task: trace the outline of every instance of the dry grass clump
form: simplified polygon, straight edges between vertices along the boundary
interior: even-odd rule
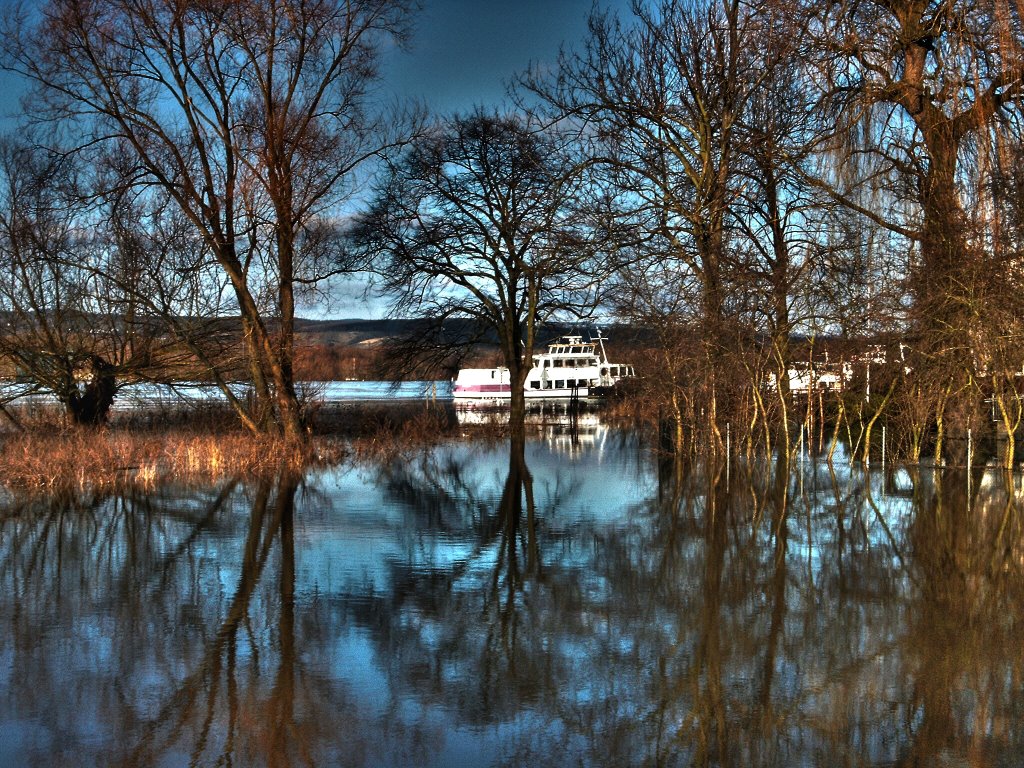
[[[241,432],[190,433],[179,431],[136,432],[120,430],[67,429],[48,433],[30,432],[6,435],[0,443],[0,483],[10,488],[31,489],[93,489],[124,486],[149,486],[168,481],[202,481],[241,476],[255,476],[289,470],[300,471],[308,467],[341,461],[342,450],[338,442],[322,439],[297,444]]]

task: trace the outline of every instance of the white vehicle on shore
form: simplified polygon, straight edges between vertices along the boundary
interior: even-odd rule
[[[586,342],[577,335],[564,336],[548,345],[548,352],[534,355],[524,386],[526,399],[549,398],[584,398],[602,395],[609,391],[621,380],[635,376],[632,366],[609,362],[603,344],[604,339],[600,335]],[[511,396],[510,374],[506,367],[493,368],[472,368],[460,369],[453,385],[453,395],[456,400],[509,400]]]

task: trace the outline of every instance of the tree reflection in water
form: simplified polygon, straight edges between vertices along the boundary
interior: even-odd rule
[[[554,442],[495,448],[450,444],[414,457],[304,478],[286,474],[257,483],[142,494],[11,502],[0,515],[0,765],[563,765],[1010,765],[1022,754],[1023,672],[1019,649],[1024,523],[1015,503],[1021,489],[997,475],[887,471],[885,476],[814,464],[699,466],[653,457],[627,435],[620,444],[562,455]]]

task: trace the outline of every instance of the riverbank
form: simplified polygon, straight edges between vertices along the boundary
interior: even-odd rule
[[[414,401],[350,402],[321,406],[311,413],[309,439],[298,444],[273,437],[249,433],[238,426],[226,406],[215,404],[161,413],[139,411],[121,414],[102,428],[70,427],[56,409],[38,410],[15,429],[9,423],[0,434],[0,487],[21,491],[94,490],[140,486],[147,488],[167,482],[208,482],[226,478],[251,478],[338,464],[350,455],[362,457],[392,455],[455,434],[459,426],[452,407]],[[479,434],[488,431],[484,425],[472,429]]]
[[[166,410],[136,409],[115,413],[109,423],[100,428],[70,427],[57,407],[39,408],[23,413],[17,429],[10,421],[0,427],[0,487],[21,491],[90,490],[136,487],[149,488],[167,482],[202,483],[228,478],[252,478],[339,464],[347,458],[397,460],[400,456],[451,439],[498,440],[508,436],[508,408],[493,404],[458,408],[449,400],[420,399],[321,401],[309,409],[309,439],[298,444],[247,432],[239,426],[225,403],[212,402]],[[585,404],[571,412],[567,403],[534,402],[527,415],[527,431],[541,430],[555,424],[586,431],[597,419],[598,404]]]

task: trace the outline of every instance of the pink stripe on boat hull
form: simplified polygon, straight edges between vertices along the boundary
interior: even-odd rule
[[[487,384],[485,385],[458,385],[453,389],[453,394],[466,393],[510,393],[512,388],[508,385],[496,384]]]

